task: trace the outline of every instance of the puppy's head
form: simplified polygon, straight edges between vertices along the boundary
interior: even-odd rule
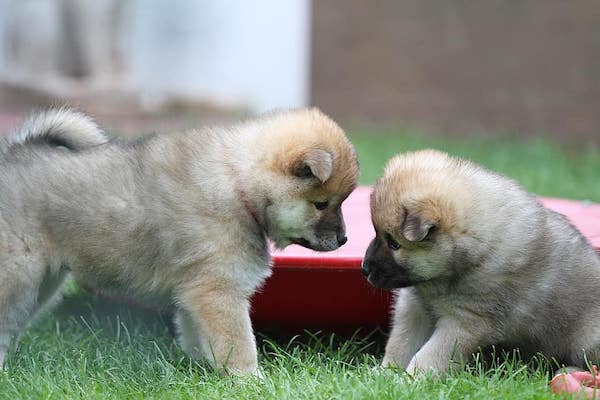
[[[470,193],[463,181],[460,162],[436,151],[426,150],[395,157],[387,164],[383,177],[376,183],[371,198],[371,215],[376,234],[366,252],[362,267],[362,272],[373,286],[389,289],[415,285],[423,282],[442,279],[450,279],[458,273],[460,254],[458,243],[465,232],[464,217],[472,201]]]
[[[359,172],[358,161],[353,147],[337,124],[315,108],[279,113],[265,118],[259,143],[263,157],[260,163],[268,172],[264,186],[268,188],[265,215],[268,235],[280,249],[292,243],[320,251],[335,250],[346,242],[345,226],[341,211],[341,205],[356,186]]]

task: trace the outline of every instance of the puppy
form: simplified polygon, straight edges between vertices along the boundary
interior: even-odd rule
[[[371,213],[376,235],[366,251],[362,271],[372,285],[381,288],[398,289],[391,334],[386,347],[383,365],[403,366],[411,374],[422,370],[446,371],[452,360],[465,360],[480,348],[496,345],[502,348],[519,348],[523,354],[542,353],[560,363],[584,367],[584,359],[596,359],[600,346],[600,301],[596,295],[600,286],[600,259],[586,240],[563,216],[545,208],[515,182],[472,163],[431,149],[397,156],[390,160],[383,175],[375,185],[371,198]]]
[[[335,250],[347,241],[340,206],[356,185],[359,170],[355,151],[340,127],[316,108],[275,113],[234,125],[149,137],[125,144],[109,140],[93,121],[78,112],[58,109],[33,117],[2,146],[0,161],[0,361],[9,345],[38,313],[56,301],[58,289],[68,273],[92,287],[171,302],[177,307],[176,321],[182,346],[190,355],[206,357],[218,369],[238,374],[257,373],[257,353],[249,315],[250,297],[271,273],[267,237],[281,248],[294,243],[319,251]]]

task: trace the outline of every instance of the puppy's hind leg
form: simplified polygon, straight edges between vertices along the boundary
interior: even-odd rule
[[[37,302],[36,303],[31,317],[29,321],[30,322],[42,316],[58,304],[62,299],[61,289],[64,285],[66,278],[69,274],[68,269],[63,268],[57,272],[53,272],[47,270],[38,290]]]
[[[16,282],[9,280],[4,280],[0,286],[0,359],[3,365],[5,360],[7,351],[12,343],[16,343],[21,332],[27,325],[30,317],[35,307],[36,300],[34,291],[26,285],[12,284]]]
[[[27,326],[37,307],[38,290],[42,282],[45,269],[34,257],[28,257],[10,258],[0,259],[0,358],[3,364],[6,360],[6,354],[11,344],[16,342],[20,334]]]

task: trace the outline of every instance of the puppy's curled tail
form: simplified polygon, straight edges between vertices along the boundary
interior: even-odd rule
[[[73,151],[77,151],[107,143],[110,139],[91,118],[84,114],[68,108],[60,108],[56,109],[52,109],[30,116],[16,132],[8,139],[8,146],[36,144],[54,147],[61,146]]]

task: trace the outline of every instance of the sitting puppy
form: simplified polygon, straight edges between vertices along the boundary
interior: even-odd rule
[[[519,348],[524,355],[540,352],[560,363],[583,366],[585,357],[595,359],[600,349],[600,301],[596,297],[600,283],[600,259],[582,236],[563,216],[545,208],[513,181],[467,161],[454,158],[437,151],[426,150],[397,156],[388,163],[383,176],[376,184],[371,199],[371,212],[376,234],[365,255],[362,270],[370,283],[379,288],[398,288],[391,335],[386,348],[383,364],[402,366],[411,374],[419,370],[446,371],[452,360],[465,360],[480,348],[496,345],[502,348]]]
[[[251,296],[271,273],[267,237],[281,248],[294,243],[319,251],[335,250],[347,241],[340,205],[355,187],[359,170],[355,152],[341,128],[317,109],[280,112],[227,127],[147,137],[130,143],[111,142],[87,116],[65,109],[53,110],[34,117],[0,147],[0,363],[10,343],[40,311],[56,301],[56,293],[67,273],[72,272],[76,279],[95,288],[161,299],[177,306],[176,320],[182,346],[189,354],[206,356],[217,368],[240,374],[257,373],[257,354],[249,314]]]

